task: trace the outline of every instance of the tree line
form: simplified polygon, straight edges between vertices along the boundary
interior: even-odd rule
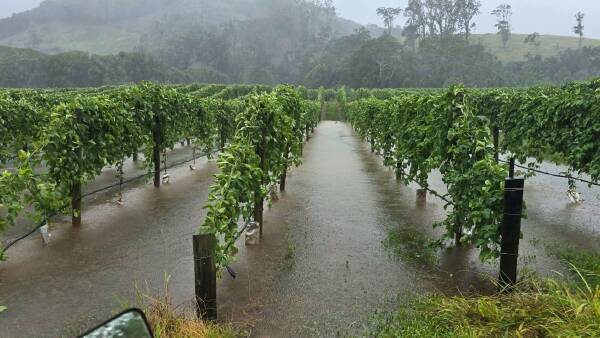
[[[496,56],[470,39],[475,28],[474,19],[481,11],[481,2],[474,0],[410,0],[405,8],[381,8],[376,11],[383,18],[384,30],[371,27],[356,28],[338,17],[335,8],[330,0],[271,2],[263,16],[217,23],[191,22],[180,17],[161,19],[146,31],[135,51],[104,56],[75,52],[48,55],[26,49],[0,48],[0,87],[82,87],[128,83],[149,80],[162,82],[247,83],[290,83],[312,87],[326,86],[377,87],[440,87],[459,82],[471,87],[514,86],[561,83],[600,75],[600,65],[595,61],[600,55],[600,49],[583,47],[548,58],[539,57],[537,52],[520,62],[500,62]],[[504,44],[510,40],[512,9],[510,5],[501,5],[492,12],[497,16],[497,28]],[[584,13],[578,13],[573,31],[580,36],[580,46],[584,35]],[[539,50],[539,33],[533,32],[523,41]],[[400,31],[394,23],[402,13],[406,20]]]
[[[406,8],[396,7],[381,7],[377,9],[377,13],[382,19],[386,34],[391,34],[394,28],[394,22],[403,11],[406,22],[401,28],[402,36],[406,38],[408,44],[413,46],[418,39],[434,37],[446,37],[452,35],[459,35],[468,40],[476,26],[474,18],[481,13],[482,2],[478,0],[409,0]],[[511,21],[513,13],[511,4],[503,3],[490,12],[497,19],[494,26],[501,37],[504,48],[510,39],[512,30]],[[579,46],[581,49],[584,33],[583,21],[586,13],[578,12],[575,16],[576,24],[571,30],[579,36]]]

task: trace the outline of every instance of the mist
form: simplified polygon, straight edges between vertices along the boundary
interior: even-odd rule
[[[536,32],[553,35],[572,35],[572,29],[575,13],[581,11],[590,15],[594,13],[600,13],[600,2],[596,0],[529,0],[525,1],[509,0],[482,0],[481,14],[475,20],[477,25],[475,33],[495,33],[495,18],[489,13],[501,3],[509,3],[513,8],[514,13],[513,20],[513,27],[515,32],[525,34]],[[365,25],[372,24],[381,25],[381,20],[376,13],[376,9],[383,6],[390,7],[406,7],[406,1],[390,0],[334,0],[338,15]],[[44,0],[3,0],[0,10],[0,18],[10,16],[14,13],[18,13],[38,6]],[[586,36],[600,39],[600,20],[589,20],[586,24]],[[402,17],[399,22],[403,21]]]
[[[48,0],[38,7],[40,0],[4,0],[0,6],[0,14],[8,17],[0,20],[0,85],[14,87],[81,87],[118,84],[146,80],[183,83],[252,83],[269,84],[288,83],[313,87],[326,86],[431,88],[459,82],[471,87],[514,86],[557,84],[599,76],[600,40],[589,39],[600,35],[595,13],[600,12],[600,5],[591,0],[561,1],[509,1],[513,6],[508,26],[499,31],[495,25],[498,19],[490,13],[501,1],[483,0],[478,13],[464,14],[468,2],[477,9],[478,3],[449,0],[441,6],[435,2],[423,2],[423,20],[411,25],[405,12],[393,14],[387,21],[375,11],[382,6],[406,6],[406,1],[276,0]],[[573,33],[574,15],[578,10],[586,13],[580,34]],[[439,21],[437,15],[449,18]]]
[[[0,18],[7,17],[20,12],[31,9],[38,6],[43,0],[2,0],[2,3],[0,5]]]
[[[571,28],[574,24],[574,16],[579,10],[591,16],[600,12],[600,1],[593,0],[482,0],[481,14],[475,21],[477,25],[476,33],[495,33],[495,18],[489,13],[501,3],[510,4],[513,8],[513,27],[515,32],[526,34],[537,32],[542,34],[563,35],[573,35]],[[376,9],[381,6],[392,7],[405,7],[408,1],[388,0],[335,0],[334,2],[339,14],[343,17],[354,20],[363,24],[381,24],[381,20],[376,14]],[[586,33],[588,37],[600,38],[600,20],[588,20],[586,24]],[[398,21],[402,22],[403,18]]]

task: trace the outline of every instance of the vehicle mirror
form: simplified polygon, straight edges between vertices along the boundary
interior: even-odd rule
[[[150,327],[143,312],[137,309],[130,309],[116,316],[95,328],[84,334],[79,338],[153,338]]]

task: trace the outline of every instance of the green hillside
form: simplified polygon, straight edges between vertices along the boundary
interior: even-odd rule
[[[537,46],[523,42],[528,34],[512,34],[511,38],[507,44],[506,48],[503,47],[500,35],[488,33],[489,34],[473,34],[470,39],[471,43],[481,44],[489,52],[497,56],[499,60],[504,62],[521,61],[526,60],[528,54],[533,56],[538,55],[544,58],[555,56],[561,52],[571,49],[579,49],[579,37],[548,35],[540,35],[536,41],[540,44]],[[582,47],[600,47],[600,39],[583,38]],[[394,36],[401,41],[404,41],[404,37],[400,33],[399,29],[394,30]],[[376,32],[377,28],[369,27],[370,32]]]
[[[212,26],[247,20],[258,20],[277,16],[278,13],[294,8],[294,0],[230,0],[224,1],[202,0],[46,0],[37,8],[0,20],[0,45],[22,48],[29,48],[48,53],[57,53],[76,50],[89,52],[102,55],[114,54],[121,51],[131,51],[137,49],[144,35],[157,29],[172,30],[172,26],[182,27],[201,26]],[[335,32],[339,35],[351,34],[360,25],[342,18],[336,18]],[[303,8],[317,12],[318,8],[305,4]]]
[[[200,21],[215,25],[226,19],[246,19],[260,14],[249,10],[257,6],[248,6],[253,0],[231,0],[216,4],[209,0],[86,0],[45,0],[38,8],[17,14],[10,18],[0,20],[0,45],[23,48],[30,48],[49,53],[57,53],[66,51],[79,50],[104,55],[133,50],[138,46],[141,36],[156,23],[167,21],[187,22],[191,24]]]
[[[497,56],[499,60],[504,62],[521,61],[526,61],[528,53],[533,56],[538,55],[544,58],[555,56],[561,52],[571,49],[579,49],[579,37],[548,35],[540,35],[536,40],[539,44],[536,46],[524,42],[528,34],[512,34],[506,48],[503,47],[501,37],[497,34],[488,33],[486,34],[473,34],[470,38],[471,43],[481,44],[489,52]],[[600,39],[583,38],[582,47],[600,47]],[[401,30],[397,27],[392,34],[399,40],[403,42],[405,38],[401,35]],[[375,26],[368,26],[369,30],[375,34],[381,34],[382,30]]]
[[[579,38],[574,37],[547,35],[542,35],[536,39],[540,43],[538,48],[524,42],[527,35],[523,34],[513,34],[505,49],[502,45],[501,37],[496,34],[481,34],[472,36],[472,41],[481,44],[489,51],[496,55],[502,61],[521,61],[525,60],[528,53],[532,55],[539,55],[543,57],[547,57],[554,56],[563,51],[570,49],[578,49]],[[594,39],[583,39],[583,46],[596,47],[600,46],[600,40]]]
[[[401,29],[393,29],[394,39],[386,35],[381,27],[370,25],[365,28],[354,22],[337,16],[331,2],[319,0],[46,0],[37,8],[0,20],[0,45],[24,50],[0,50],[0,74],[10,86],[74,86],[125,83],[147,78],[181,82],[190,80],[215,83],[296,83],[311,87],[347,85],[353,87],[437,87],[459,82],[472,87],[511,86],[558,83],[600,76],[600,66],[596,61],[600,52],[600,40],[585,39],[583,48],[579,50],[577,37],[539,36],[535,45],[525,42],[526,35],[514,34],[506,48],[502,48],[500,35],[492,34],[473,35],[469,42],[457,34],[443,39],[427,38],[417,45],[402,44]],[[34,51],[45,54],[20,58],[13,55]]]
[[[47,53],[59,53],[67,51],[84,51],[101,55],[115,54],[121,51],[130,51],[137,50],[148,35],[155,39],[162,32],[167,33],[175,26],[180,27],[218,25],[234,21],[253,20],[275,16],[286,7],[292,7],[293,0],[230,0],[224,1],[202,0],[46,0],[37,8],[0,20],[0,45],[22,48],[29,48]],[[545,57],[553,56],[568,49],[576,49],[578,45],[578,38],[574,37],[543,35],[538,38],[539,48],[523,42],[527,35],[514,33],[506,48],[502,47],[500,35],[492,34],[472,35],[472,42],[480,43],[502,61],[524,61],[527,54]],[[335,21],[334,31],[337,36],[350,34],[361,25],[339,17]],[[600,40],[584,39],[584,46],[600,46]],[[372,25],[368,27],[374,37],[382,33],[382,28]],[[397,29],[394,35],[401,39],[400,33]]]

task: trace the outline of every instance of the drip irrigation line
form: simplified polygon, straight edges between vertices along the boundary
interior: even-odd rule
[[[170,169],[181,165],[186,164],[200,158],[211,155],[215,153],[219,152],[219,149],[215,149],[206,153],[202,153],[197,156],[193,157],[190,159],[177,162],[171,164],[171,165],[164,168],[162,169]]]
[[[446,198],[446,197],[440,194],[436,191],[428,187],[424,187],[423,189],[424,189],[427,191],[431,194],[439,198],[450,205],[454,205],[454,203]]]
[[[155,173],[151,172],[149,173],[145,173],[129,179],[123,181],[122,183],[120,182],[115,183],[105,187],[83,194],[79,200],[81,200],[87,197],[109,190],[122,184],[126,184],[154,174]]]
[[[17,155],[13,155],[15,156],[11,156],[4,160],[6,160],[6,163],[12,162],[13,161],[19,158],[18,157]]]
[[[560,178],[569,179],[585,183],[591,186],[600,186],[600,184],[596,182],[591,181],[580,178],[577,178],[572,176],[553,173],[548,172],[537,169],[524,166],[523,165],[515,164],[515,167],[522,169],[549,176]],[[509,164],[511,162],[505,160],[499,159],[499,161],[505,163]]]
[[[252,221],[247,221],[240,231],[239,230],[233,241],[229,242],[225,250],[226,253],[234,243],[238,240],[245,231],[251,222]]]
[[[104,191],[109,190],[120,185],[128,184],[132,182],[155,174],[155,172],[151,171],[125,180],[124,179],[122,183],[118,182],[113,184],[87,193],[82,195],[81,199],[91,196]],[[184,160],[177,162],[173,163],[165,168],[161,168],[161,170],[166,169],[171,169],[193,161],[196,159],[211,155],[219,151],[218,150],[214,150],[206,153],[202,153],[197,156],[190,159]]]
[[[432,189],[428,186],[423,186],[417,182],[415,181],[411,181],[419,185],[420,188],[425,190],[431,194],[439,198],[443,201],[450,205],[454,205],[454,203],[446,198],[446,196],[442,195],[436,191]],[[404,170],[402,170],[402,176],[409,176],[405,174]]]
[[[47,222],[48,221],[44,220],[31,230],[27,233],[21,236],[7,244],[2,250],[2,252],[5,252],[11,247],[20,241],[28,237],[34,233],[39,229],[44,226]]]
[[[238,231],[238,233],[233,240],[234,241],[229,242],[225,250],[226,253],[230,248],[241,236],[245,231],[251,222],[252,221],[247,221],[240,231]],[[229,266],[224,266],[224,267],[232,278],[234,279],[237,277],[237,273]]]
[[[235,241],[237,241],[245,231],[251,222],[249,220],[244,226],[238,233],[236,236]]]
[[[154,174],[154,172],[149,172],[137,176],[112,185],[104,187],[82,195],[79,200],[93,195],[113,188],[122,184],[126,184],[140,179]],[[6,252],[10,248],[20,241],[30,236],[47,223],[47,219],[48,219],[57,215],[53,214],[45,218],[45,220],[32,229],[32,230],[8,243],[2,250],[2,252]],[[206,153],[198,154],[200,155],[192,158],[192,159],[176,162],[165,168],[170,169],[193,161],[196,159],[211,155],[219,151],[220,150],[213,150]],[[236,241],[246,228],[248,226],[249,222],[244,226],[244,230],[236,237]]]

